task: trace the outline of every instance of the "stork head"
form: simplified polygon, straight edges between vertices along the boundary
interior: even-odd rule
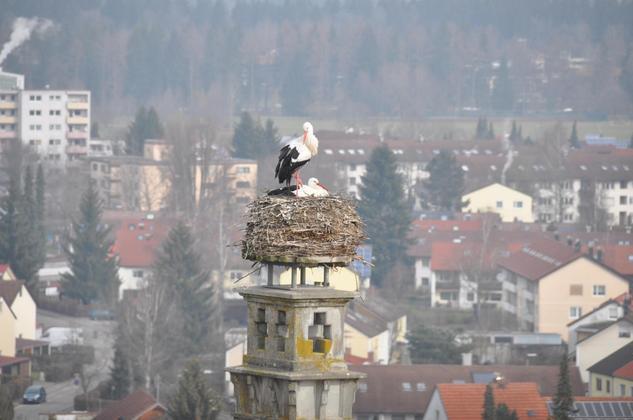
[[[328,190],[324,185],[320,183],[318,179],[314,177],[310,177],[312,178],[309,178],[308,183],[307,185],[312,188],[320,188],[325,190],[328,191]]]
[[[309,122],[305,122],[303,125],[303,127],[304,133],[311,134],[313,134],[313,127],[311,123]]]

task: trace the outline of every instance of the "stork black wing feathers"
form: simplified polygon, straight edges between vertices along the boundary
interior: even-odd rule
[[[307,163],[309,160],[298,162],[293,162],[293,159],[297,159],[299,155],[297,148],[291,148],[288,144],[280,150],[279,160],[275,170],[275,178],[279,179],[279,183],[290,183],[291,178],[295,171]]]

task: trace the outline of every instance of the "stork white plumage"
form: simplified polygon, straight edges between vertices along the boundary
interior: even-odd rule
[[[304,132],[302,136],[290,140],[285,146],[281,148],[278,162],[275,171],[275,176],[279,181],[279,183],[286,183],[286,186],[290,186],[291,178],[294,177],[297,186],[303,185],[299,173],[299,169],[306,164],[315,156],[318,154],[318,140],[313,131],[313,125],[309,122],[305,122],[303,125]]]
[[[307,184],[303,185],[299,188],[294,191],[294,194],[298,197],[322,197],[329,196],[329,192],[327,188],[322,184],[321,184],[317,178],[312,177],[308,179]]]

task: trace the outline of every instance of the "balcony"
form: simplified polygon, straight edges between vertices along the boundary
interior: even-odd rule
[[[82,131],[75,130],[67,132],[66,138],[71,139],[87,139],[88,137],[88,132],[86,131]]]
[[[65,152],[69,155],[86,155],[89,147],[85,146],[73,145],[69,145],[68,147],[67,145]]]
[[[86,125],[90,122],[88,117],[80,116],[73,116],[71,117],[67,117],[67,123],[70,125]]]
[[[0,130],[0,139],[12,139],[17,138],[17,132],[15,131],[8,131]]]
[[[89,102],[85,101],[85,102],[74,101],[72,102],[68,102],[67,105],[67,109],[70,110],[88,110],[89,106]]]
[[[15,116],[0,115],[0,124],[17,124],[17,117]]]
[[[9,109],[17,109],[17,102],[9,101],[0,101],[0,109],[6,110]]]

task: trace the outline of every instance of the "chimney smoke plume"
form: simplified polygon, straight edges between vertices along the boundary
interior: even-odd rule
[[[0,66],[10,53],[30,38],[33,33],[43,34],[45,32],[53,26],[53,24],[51,20],[36,17],[34,18],[17,17],[13,23],[12,30],[9,41],[5,43],[0,51]]]

